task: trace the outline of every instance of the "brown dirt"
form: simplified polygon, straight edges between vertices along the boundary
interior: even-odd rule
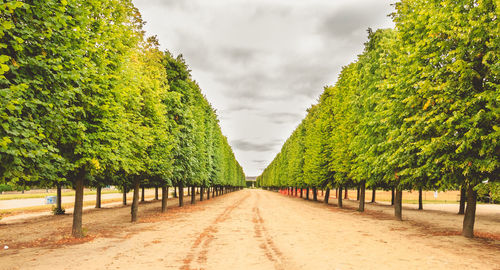
[[[9,245],[9,250],[0,250],[0,269],[239,269],[397,269],[500,269],[500,240],[496,238],[500,230],[499,213],[479,214],[476,224],[478,239],[467,239],[460,236],[461,217],[450,212],[430,210],[419,211],[404,209],[405,221],[401,222],[394,220],[391,215],[392,208],[386,205],[368,204],[366,213],[355,212],[356,201],[345,201],[347,209],[339,209],[333,205],[327,205],[260,190],[243,190],[178,209],[175,199],[170,199],[168,213],[160,214],[161,202],[140,203],[139,213],[140,223],[130,223],[130,207],[121,207],[87,210],[84,215],[84,225],[88,236],[82,240],[69,237],[71,226],[71,215],[51,216],[25,220],[16,224],[0,225],[0,246]]]

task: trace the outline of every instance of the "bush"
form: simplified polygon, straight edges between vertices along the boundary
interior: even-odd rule
[[[477,186],[478,200],[483,202],[490,203],[500,203],[500,183],[490,182],[486,183],[482,183]]]
[[[52,211],[54,215],[61,215],[65,214],[65,209],[61,207],[62,208],[60,208],[53,206]]]
[[[0,184],[0,193],[6,191],[12,191],[13,189],[14,188],[10,185],[6,184]]]

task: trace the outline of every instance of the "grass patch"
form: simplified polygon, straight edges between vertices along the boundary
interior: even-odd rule
[[[43,212],[48,211],[52,211],[52,207],[56,204],[51,204],[47,205],[44,205],[27,207],[11,209],[4,209],[0,210],[0,218],[10,216],[28,213]],[[111,199],[106,199],[101,201],[102,206],[105,206],[107,203],[122,202],[122,198],[115,198]],[[92,200],[90,201],[84,201],[83,204],[84,207],[89,206],[94,206],[96,201]],[[63,203],[61,207],[66,209],[74,207],[74,203]],[[128,206],[132,202],[132,198],[127,198]],[[146,196],[146,199],[154,198],[154,196]]]
[[[8,194],[0,195],[0,200],[4,200],[23,199],[40,198],[44,198],[47,196],[56,196],[57,194],[53,192],[51,193],[46,193],[26,194]],[[122,193],[118,190],[102,190],[101,194],[120,193]],[[74,196],[76,192],[72,191],[70,192],[64,192],[60,195],[65,196]],[[94,191],[87,191],[83,193],[85,194],[83,195],[94,195],[98,192]]]
[[[458,201],[448,200],[423,200],[423,204],[456,204],[460,203]],[[418,200],[405,200],[403,199],[402,203],[405,204],[417,204],[419,203]],[[376,201],[390,202],[390,200],[378,200]]]

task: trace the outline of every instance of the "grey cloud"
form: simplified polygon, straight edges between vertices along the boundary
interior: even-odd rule
[[[147,5],[151,7],[176,8],[182,9],[186,9],[193,6],[194,2],[195,1],[183,0],[182,1],[176,0],[134,0],[134,4],[137,6],[145,6]]]
[[[228,48],[221,48],[219,53],[222,57],[226,58],[228,62],[233,63],[238,63],[245,64],[249,62],[255,58],[260,52],[256,50],[251,48],[234,47],[230,47]]]
[[[232,105],[230,105],[230,107],[224,110],[224,113],[232,113],[242,111],[255,111],[256,109],[255,107],[250,104],[243,102],[237,99],[233,99],[232,101]]]
[[[258,18],[262,16],[266,16],[269,15],[281,17],[286,17],[290,15],[293,9],[293,7],[291,6],[277,5],[269,5],[265,6],[260,6],[256,7],[253,14],[254,18]]]
[[[243,151],[247,151],[266,152],[274,150],[280,143],[280,141],[274,140],[269,142],[255,143],[257,142],[248,141],[244,139],[237,139],[231,141],[231,144],[236,148]]]
[[[296,60],[284,60],[279,69],[267,70],[248,70],[248,73],[242,75],[229,73],[230,72],[217,75],[217,80],[228,87],[221,90],[226,92],[229,97],[236,98],[245,102],[258,102],[264,100],[285,100],[301,94],[306,97],[316,97],[321,93],[324,86],[334,81],[335,77],[334,67],[327,66],[322,57],[320,55],[318,59],[306,61]]]
[[[276,124],[291,123],[296,122],[302,118],[302,115],[297,113],[277,112],[279,113],[261,113],[261,115],[268,118],[268,120]]]
[[[318,27],[317,32],[324,37],[336,40],[348,40],[349,42],[358,42],[360,38],[366,36],[365,30],[369,27],[373,27],[386,18],[381,18],[381,14],[388,15],[389,3],[384,6],[376,1],[367,1],[364,5],[360,7],[358,2],[357,5],[345,5],[323,18]],[[356,39],[353,41],[352,38]]]

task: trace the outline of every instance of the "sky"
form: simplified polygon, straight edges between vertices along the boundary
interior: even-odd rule
[[[139,9],[146,24],[144,28],[148,36],[157,35],[162,50],[167,49],[175,55],[182,54],[190,68],[192,76],[217,112],[223,134],[227,137],[238,161],[248,176],[259,176],[280,150],[282,145],[305,116],[307,108],[316,103],[325,86],[334,84],[342,67],[353,61],[363,50],[363,43],[367,41],[367,29],[389,28],[395,26],[388,15],[395,10],[391,5],[394,1],[380,0],[177,0],[133,0],[134,5]]]

